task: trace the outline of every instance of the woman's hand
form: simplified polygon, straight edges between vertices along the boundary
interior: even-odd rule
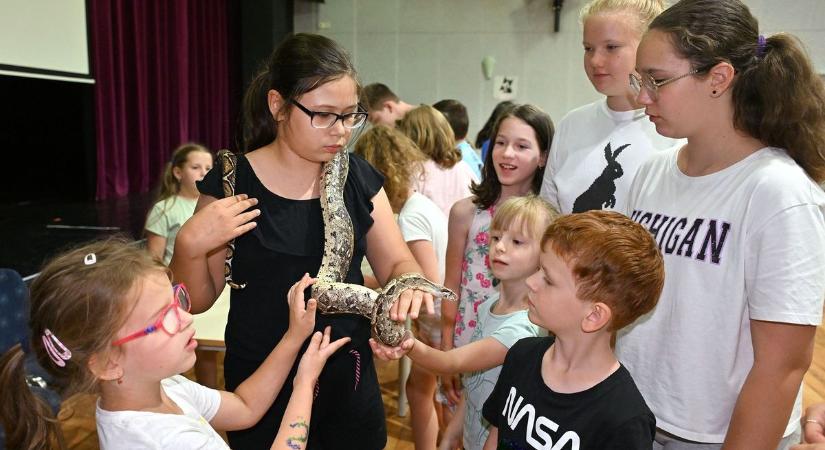
[[[302,278],[291,287],[287,294],[290,312],[288,333],[292,334],[301,341],[311,335],[315,327],[315,320],[317,305],[317,301],[311,297],[307,302],[304,302],[304,292],[307,287],[318,281],[306,274]]]
[[[405,321],[408,315],[413,319],[418,318],[421,306],[423,305],[428,314],[434,314],[434,299],[431,293],[413,288],[409,288],[401,293],[397,301],[390,307],[390,318],[395,321]]]
[[[802,426],[804,442],[809,443],[819,443],[823,445],[819,446],[802,447],[802,448],[825,449],[825,402],[821,402],[810,406],[806,411],[802,419]]]
[[[314,333],[307,349],[300,361],[294,381],[296,385],[300,383],[310,383],[314,385],[318,378],[328,358],[340,348],[351,340],[349,337],[344,337],[330,343],[330,337],[331,329],[328,325],[324,331],[323,336],[320,331]]]
[[[229,241],[251,230],[258,224],[252,220],[260,215],[260,209],[248,210],[258,203],[257,199],[249,198],[245,193],[212,201],[197,212],[183,224],[177,236],[176,241],[175,254],[180,250],[191,256],[203,256],[222,246],[226,245]],[[185,245],[177,245],[178,241]]]

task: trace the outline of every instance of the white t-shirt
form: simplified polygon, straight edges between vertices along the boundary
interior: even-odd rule
[[[754,360],[749,320],[756,320],[816,326],[821,323],[825,282],[825,194],[782,149],[764,148],[729,167],[707,176],[688,177],[677,168],[678,146],[658,154],[640,168],[628,197],[627,215],[644,226],[652,233],[663,253],[666,277],[663,291],[656,309],[619,332],[617,355],[630,372],[657,419],[658,427],[683,439],[716,444],[724,440],[736,401]],[[802,411],[799,395],[784,435],[796,431]]]
[[[651,154],[675,145],[677,141],[660,135],[641,109],[621,112],[610,110],[604,98],[593,103],[577,108],[565,115],[558,125],[551,148],[540,195],[563,214],[594,209],[609,209],[621,212],[625,210],[626,198],[637,169]]]
[[[464,421],[463,444],[467,450],[481,450],[489,434],[489,422],[483,418],[482,411],[484,404],[492,392],[498,379],[502,366],[496,366],[491,369],[463,374],[462,379],[466,394],[466,409]],[[499,292],[492,295],[478,307],[478,323],[471,338],[471,343],[491,336],[509,349],[520,339],[528,337],[535,337],[542,334],[541,329],[528,320],[528,313],[526,309],[501,315],[492,313],[492,309],[499,300]]]
[[[96,409],[96,421],[101,450],[162,449],[186,450],[190,449],[213,450],[225,450],[230,449],[218,433],[208,423],[216,414],[220,405],[220,392],[190,381],[181,375],[178,375],[162,380],[161,384],[164,391],[177,405],[183,411],[183,415],[136,411],[108,411],[101,408],[99,400]]]
[[[445,271],[445,259],[448,239],[447,218],[440,208],[431,200],[420,193],[414,192],[403,205],[398,217],[398,223],[405,242],[420,240],[430,241],[435,249],[440,274],[443,278]]]
[[[445,270],[445,263],[448,235],[448,223],[447,218],[442,211],[433,201],[421,194],[414,192],[405,203],[398,215],[398,224],[405,242],[424,240],[431,242],[436,254],[439,272],[443,281]],[[421,331],[427,334],[428,344],[440,344],[440,298],[436,298],[434,304],[435,314],[427,314],[422,310],[418,320]]]

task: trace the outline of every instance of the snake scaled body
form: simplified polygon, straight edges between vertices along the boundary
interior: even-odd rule
[[[317,300],[319,311],[326,314],[347,313],[359,314],[370,320],[372,337],[387,345],[396,346],[402,341],[406,331],[403,322],[391,321],[388,311],[403,291],[411,288],[423,291],[450,301],[456,301],[456,295],[451,290],[430,281],[418,274],[404,274],[392,280],[382,289],[376,291],[361,285],[344,283],[352,257],[354,245],[354,235],[352,222],[344,202],[344,189],[349,167],[349,157],[347,149],[341,149],[333,159],[324,165],[321,180],[321,203],[325,232],[324,252],[316,283],[312,286],[312,297]]]

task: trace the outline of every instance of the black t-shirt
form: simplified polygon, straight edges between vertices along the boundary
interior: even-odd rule
[[[233,390],[255,370],[282,338],[289,326],[288,289],[306,273],[316,276],[321,263],[324,244],[324,228],[320,199],[298,200],[283,198],[268,190],[257,177],[246,157],[238,155],[236,172],[236,194],[244,193],[257,199],[261,214],[254,229],[236,239],[233,263],[233,281],[247,284],[245,289],[232,291],[225,335],[226,349],[225,372],[227,390]],[[324,315],[319,313],[316,317],[316,330],[322,330],[329,324],[332,328],[332,339],[347,336],[353,339],[329,358],[319,379],[316,398],[313,404],[313,424],[310,435],[311,444],[323,430],[329,430],[329,439],[341,440],[342,435],[354,433],[366,438],[365,448],[381,448],[386,439],[382,403],[368,340],[370,336],[370,320],[356,315]],[[372,199],[383,186],[383,176],[359,156],[350,154],[349,172],[345,185],[344,200],[353,223],[355,241],[352,261],[345,282],[363,285],[360,266],[366,251],[366,235],[372,224]],[[270,411],[256,427],[261,433],[254,443],[232,447],[269,448],[292,390],[292,380],[303,349]],[[199,192],[218,198],[224,198],[219,164],[198,185]],[[336,448],[332,443],[324,442],[326,448]],[[267,424],[270,418],[276,422]],[[352,431],[362,429],[364,433]]]
[[[651,449],[655,432],[655,417],[649,409],[626,368],[622,366],[602,382],[582,392],[567,394],[555,393],[544,383],[541,373],[541,360],[554,341],[552,336],[520,339],[508,352],[495,388],[483,407],[483,417],[498,428],[498,449],[600,450],[609,449],[622,450]]]

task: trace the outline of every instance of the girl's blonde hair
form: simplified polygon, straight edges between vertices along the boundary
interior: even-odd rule
[[[384,175],[384,188],[394,212],[399,212],[408,198],[411,183],[414,177],[419,176],[423,169],[423,162],[427,160],[427,156],[420,151],[414,142],[397,130],[384,125],[375,125],[360,137],[355,146],[354,152],[365,159]]]
[[[88,244],[60,255],[47,264],[31,286],[31,308],[30,327],[32,335],[31,348],[40,364],[53,378],[52,386],[65,398],[77,393],[97,393],[99,385],[89,366],[91,358],[108,358],[115,335],[125,322],[134,302],[133,288],[150,271],[169,273],[167,269],[142,249],[118,238]],[[21,345],[16,345],[0,358],[0,419],[7,432],[7,447],[26,449],[51,449],[64,447],[59,425],[47,404],[30,391],[25,380],[25,357]],[[71,354],[62,367],[53,360],[43,342],[47,329]]]
[[[160,202],[180,193],[180,181],[174,175],[174,168],[183,168],[188,159],[189,154],[197,151],[206,153],[211,155],[210,151],[205,147],[196,143],[186,143],[176,148],[173,152],[170,161],[166,164],[159,188],[159,193],[156,202]]]
[[[582,24],[589,18],[596,15],[604,13],[628,13],[634,15],[638,20],[636,25],[640,35],[645,31],[654,18],[663,12],[667,6],[665,0],[591,0],[580,10],[579,19]]]
[[[496,208],[490,227],[491,230],[507,230],[515,227],[525,230],[532,239],[540,240],[548,226],[560,215],[547,201],[536,195],[531,194],[526,196],[509,198]]]
[[[451,168],[462,159],[461,153],[456,147],[455,137],[449,123],[442,113],[428,105],[422,105],[409,111],[398,123],[398,128],[417,145],[420,150],[440,166],[444,168]]]

